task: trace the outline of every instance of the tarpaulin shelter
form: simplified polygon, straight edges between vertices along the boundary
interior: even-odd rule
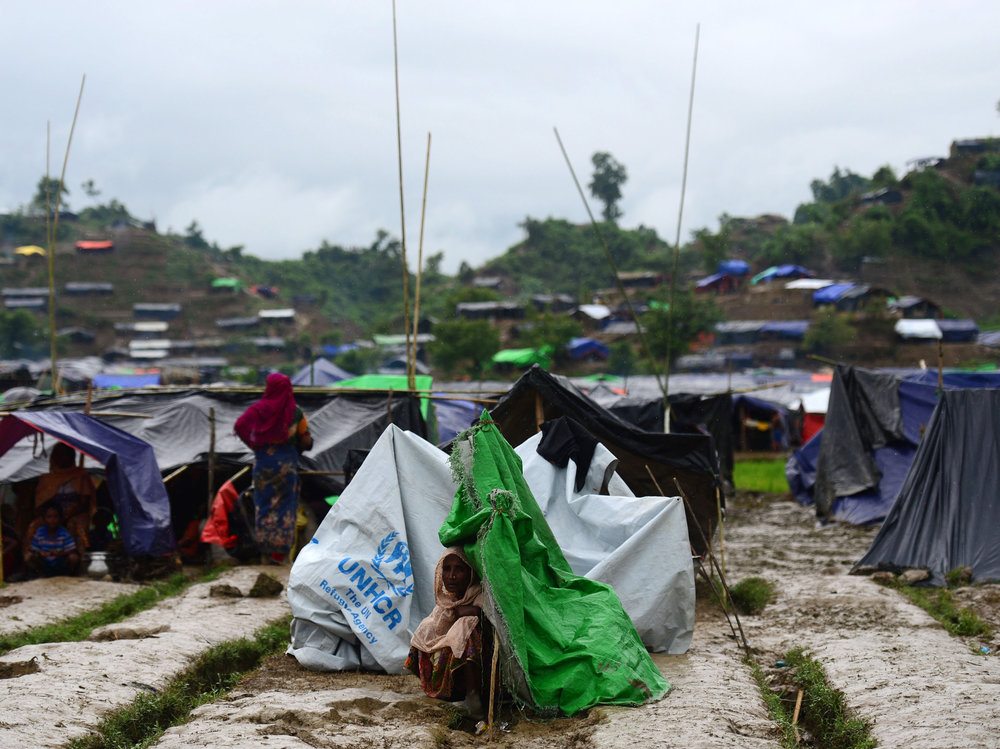
[[[112,240],[81,240],[76,242],[75,248],[78,254],[102,254],[109,253],[114,251],[114,244]]]
[[[47,251],[43,248],[35,245],[19,246],[13,252],[15,255],[30,256],[36,255],[41,256],[45,256]]]
[[[496,365],[511,365],[519,368],[524,367],[536,366],[547,367],[551,366],[551,358],[549,354],[541,350],[537,350],[533,348],[521,348],[519,349],[504,349],[495,353],[492,358],[492,362]]]
[[[943,335],[937,321],[933,319],[911,319],[905,318],[896,321],[894,327],[894,331],[898,337],[904,340],[935,340],[942,339]]]
[[[942,318],[935,321],[942,334],[942,341],[947,343],[956,342],[976,342],[979,334],[979,329],[976,323],[970,319],[946,319]]]
[[[311,364],[305,366],[290,378],[293,385],[316,386],[322,386],[337,382],[353,379],[355,375],[350,373],[324,358],[316,358]]]
[[[910,372],[890,372],[840,365],[835,370],[824,428],[805,445],[793,453],[786,465],[786,475],[797,498],[803,505],[815,502],[818,517],[858,524],[877,522],[885,518],[898,493],[938,400],[938,373],[934,371]],[[1000,374],[944,372],[942,378],[944,390],[1000,387]]]
[[[126,389],[161,385],[161,374],[156,372],[138,374],[128,373],[102,373],[95,375],[92,381],[95,388],[117,388]]]
[[[72,447],[104,465],[110,492],[126,553],[132,557],[165,555],[173,551],[176,545],[171,526],[170,504],[151,446],[146,442],[88,415],[81,413],[53,411],[45,412],[20,410],[0,419],[0,455],[7,453],[15,444],[33,433],[41,432]],[[4,470],[9,474],[15,467],[12,460],[4,460]]]
[[[739,285],[739,280],[736,276],[726,273],[716,273],[703,278],[696,282],[694,289],[695,293],[703,293],[711,291],[718,293],[729,293],[738,289]]]
[[[942,586],[949,570],[965,566],[971,567],[974,582],[1000,581],[1000,544],[997,537],[1000,524],[1000,476],[996,469],[1000,459],[1000,390],[945,390],[941,395],[897,498],[869,549],[855,567],[872,566],[899,571],[906,568],[922,568],[930,571],[932,584]]]
[[[718,262],[717,273],[722,274],[727,274],[735,276],[744,276],[749,275],[750,267],[746,261],[738,259],[729,259]]]
[[[711,437],[701,434],[670,434],[647,432],[630,425],[593,401],[566,379],[534,366],[521,377],[490,411],[490,415],[507,441],[516,447],[538,432],[542,422],[566,415],[579,423],[605,446],[619,460],[617,472],[637,496],[655,496],[671,492],[675,476],[692,503],[694,516],[688,518],[689,526],[697,522],[707,538],[711,536],[718,514],[717,502],[723,502],[720,468]],[[697,529],[691,528],[692,543],[699,554],[705,552]]]
[[[547,713],[572,715],[597,704],[635,705],[664,696],[670,687],[651,659],[612,587],[574,574],[525,481],[517,455],[484,413],[483,422],[457,440],[450,460],[460,485],[438,538],[444,546],[463,544],[471,564],[483,582],[484,609],[498,636],[502,680],[511,694],[524,704]]]
[[[250,465],[254,454],[233,434],[233,425],[242,412],[259,398],[262,391],[240,391],[192,388],[179,390],[151,389],[128,391],[103,391],[93,396],[93,409],[106,413],[101,420],[149,443],[154,450],[159,470],[164,473],[186,466],[206,466],[213,441],[211,416],[214,411],[214,447],[217,461],[235,466]],[[307,417],[314,440],[313,448],[300,456],[300,468],[325,473],[302,476],[303,495],[316,494],[321,499],[344,490],[344,477],[336,473],[343,471],[350,450],[370,449],[390,422],[427,438],[427,425],[421,414],[421,399],[409,393],[373,390],[369,393],[340,393],[335,390],[310,390],[295,393],[296,401]],[[11,453],[20,451],[19,460],[30,472],[23,476],[18,474],[18,462],[6,459],[0,463],[0,480],[18,480],[47,471],[47,463],[31,456],[30,446],[15,445]],[[33,403],[32,411],[66,409],[59,400],[51,404]],[[171,482],[171,493],[184,482],[186,473]]]
[[[446,454],[413,434],[390,426],[381,436],[315,534],[296,559],[289,580],[288,596],[293,615],[289,653],[313,670],[351,670],[360,667],[400,673],[409,650],[411,633],[434,606],[433,586],[434,568],[443,550],[437,533],[448,515],[458,485]],[[631,496],[613,470],[613,458],[598,446],[589,465],[557,467],[542,461],[533,442],[518,452],[526,464],[524,481],[545,497],[546,511],[552,519],[550,532],[570,549],[572,571],[614,586],[647,647],[660,652],[682,653],[688,646],[693,625],[693,576],[684,518],[676,498]],[[610,492],[626,491],[624,496],[592,496],[599,486]],[[582,470],[586,480],[579,491],[569,488]],[[657,568],[658,575],[645,574],[651,566]]]
[[[835,283],[813,291],[813,303],[816,305],[829,305],[836,304],[839,299],[847,292],[857,285],[853,283]]]
[[[577,337],[570,340],[566,348],[567,352],[571,359],[577,360],[588,359],[597,359],[602,360],[607,359],[610,353],[608,346],[592,338],[586,337]]]

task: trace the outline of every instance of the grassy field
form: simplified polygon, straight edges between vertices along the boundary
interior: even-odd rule
[[[781,493],[789,492],[789,488],[785,473],[786,456],[749,460],[736,460],[734,467],[734,482],[736,489],[741,490]]]

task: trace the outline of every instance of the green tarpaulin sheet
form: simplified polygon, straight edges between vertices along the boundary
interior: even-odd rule
[[[438,534],[444,547],[463,544],[471,563],[483,582],[485,597],[484,611],[498,633],[504,684],[517,699],[544,713],[571,715],[598,704],[635,705],[664,696],[670,688],[652,661],[612,587],[573,574],[524,479],[520,460],[484,411],[480,424],[456,438],[451,460],[458,487],[451,510]]]
[[[499,351],[492,357],[492,361],[496,364],[510,364],[519,367],[526,367],[536,363],[544,368],[548,368],[551,364],[551,358],[547,352],[530,348],[524,348],[520,349],[504,349]]]

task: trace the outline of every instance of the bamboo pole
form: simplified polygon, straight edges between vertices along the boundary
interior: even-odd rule
[[[614,274],[619,291],[623,298],[636,325],[641,345],[648,360],[652,363],[653,358],[646,340],[645,334],[636,316],[629,297],[620,277],[617,267],[584,194],[560,137],[558,129],[554,127],[556,138],[588,215],[593,229],[605,254]],[[660,380],[659,373],[654,371],[658,386],[663,393],[666,402],[667,392]]]
[[[413,366],[411,375],[408,384],[411,389],[415,388],[415,365],[417,358],[417,342],[419,322],[419,314],[421,294],[423,246],[428,181],[431,144],[431,133],[428,132],[426,161],[424,178],[420,228],[418,246],[418,262],[415,295],[415,300],[413,326],[413,354],[412,358]]]
[[[678,219],[676,229],[668,309],[667,352],[665,359],[665,370],[666,390],[664,391],[665,407],[669,414],[669,380],[671,368],[672,341],[673,335],[673,313],[675,305],[678,266],[679,248],[687,179],[691,126],[693,111],[698,49],[700,32],[700,24],[696,24],[696,30],[686,134],[681,188],[679,206]]]
[[[49,195],[49,127],[47,122],[46,175],[46,207],[48,242],[49,321],[51,365],[52,393],[57,392],[57,375],[55,323],[54,260],[55,241],[58,227],[59,212],[61,205],[61,197],[72,139],[82,99],[86,75],[84,74],[82,79],[65,153],[57,192],[55,198],[55,210],[51,225],[51,231],[48,233],[48,216],[51,211],[51,199]]]
[[[211,508],[214,497],[215,452],[216,432],[215,428],[216,424],[215,411],[214,407],[210,407],[208,418],[210,430],[210,437],[208,463],[207,488],[207,507],[206,518],[210,517],[211,513]]]
[[[796,744],[799,744],[799,735],[798,722],[803,696],[803,690],[798,690],[793,716],[792,722],[794,730]]]
[[[190,466],[186,464],[177,469],[165,478],[163,479],[163,483],[165,484],[188,469]]]
[[[493,648],[489,695],[489,703],[487,717],[489,728],[489,740],[491,743],[494,739],[494,707],[495,706],[499,672],[499,649],[500,651],[499,638],[496,630],[494,627],[493,636]]]
[[[404,329],[406,337],[407,363],[407,376],[411,389],[414,384],[414,366],[410,359],[410,343],[408,271],[406,253],[406,232],[404,202],[400,109],[399,90],[398,53],[396,11],[396,2],[393,0],[392,7],[395,92],[398,167],[401,226],[401,248],[403,271],[403,287]]]

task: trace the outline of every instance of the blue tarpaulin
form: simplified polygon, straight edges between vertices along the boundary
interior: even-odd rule
[[[601,359],[605,359],[609,356],[610,350],[606,345],[594,339],[585,337],[572,338],[567,346],[567,350],[571,358],[577,360],[592,357]]]
[[[945,342],[976,342],[979,332],[979,328],[973,320],[969,319],[955,320],[957,319],[938,319],[936,322],[942,334],[942,340]]]
[[[433,401],[438,429],[438,443],[442,444],[450,442],[458,434],[468,429],[480,415],[482,411],[482,405],[459,399],[446,399],[443,393],[434,393],[439,399]]]
[[[119,429],[83,413],[50,411],[40,412],[19,411],[0,419],[0,455],[4,454],[18,441],[36,431],[41,431],[83,453],[105,466],[108,484],[126,553],[130,556],[162,556],[175,550],[176,545],[172,529],[169,499],[158,468],[153,448],[150,444]]]
[[[762,335],[770,333],[774,337],[790,340],[802,340],[810,324],[808,320],[800,320],[798,321],[770,321],[765,323],[760,329],[759,333]]]
[[[813,303],[817,305],[824,304],[833,304],[837,302],[844,293],[856,285],[852,283],[843,283],[839,284],[833,284],[817,290],[813,294]]]
[[[734,259],[720,261],[717,270],[718,274],[726,274],[738,276],[748,275],[750,271],[750,266],[746,261]]]
[[[935,369],[907,374],[888,375],[854,391],[856,402],[831,399],[831,409],[852,411],[831,420],[829,411],[826,426],[801,448],[793,452],[786,465],[786,477],[797,500],[804,505],[814,504],[820,450],[824,436],[829,432],[838,443],[837,452],[845,458],[832,466],[828,480],[835,492],[829,512],[823,514],[831,519],[854,524],[865,524],[881,521],[888,513],[899,493],[938,401],[938,374]],[[1000,388],[1000,373],[945,372],[943,376],[944,390]],[[883,426],[892,421],[890,404],[898,400],[899,432],[881,431],[863,417],[866,411],[881,412]],[[855,442],[868,453],[854,455],[848,447]],[[845,486],[854,487],[855,491],[843,490]]]
[[[783,264],[776,267],[773,277],[778,278],[794,278],[813,277],[814,273],[810,270],[802,266],[791,264]]]
[[[111,388],[115,387],[125,389],[152,386],[161,384],[161,377],[159,373],[141,374],[117,374],[99,373],[94,376],[92,385],[96,388]]]

